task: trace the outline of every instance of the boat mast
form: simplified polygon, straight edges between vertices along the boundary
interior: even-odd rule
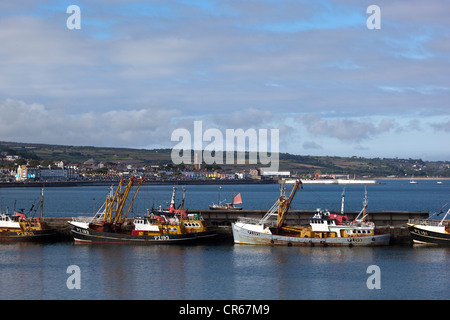
[[[365,186],[365,197],[363,203],[363,213],[364,215],[362,219],[364,221],[365,218],[367,214],[366,212],[367,212],[368,200],[367,188]]]
[[[175,201],[176,187],[173,187],[173,192],[170,205],[169,206],[169,213],[170,213],[174,212],[175,208]]]
[[[364,221],[364,220],[367,215],[367,211],[366,211],[368,204],[368,198],[367,189],[365,186],[365,197],[363,201],[363,208],[355,219],[355,221],[361,222],[359,221]],[[362,217],[360,220],[359,218],[361,215],[362,213]]]
[[[186,189],[187,188],[183,187],[183,196],[179,212],[180,216],[180,222],[183,218],[183,214],[184,206],[185,199]]]
[[[136,189],[131,201],[125,214],[124,217],[121,218],[120,223],[123,223],[126,219],[128,214],[137,194],[142,183],[145,182],[144,178],[141,178]]]
[[[345,188],[344,186],[342,194],[341,197],[342,195],[341,208],[341,214],[344,214],[344,210],[345,194]]]
[[[442,226],[444,222],[446,217],[447,217],[448,214],[449,216],[450,211],[450,207],[447,212],[439,224],[439,226]]]
[[[115,216],[113,222],[115,224],[122,220],[122,212],[126,201],[129,194],[131,188],[136,178],[134,177],[132,177],[129,182],[125,190],[121,195],[120,193],[120,200],[118,201]]]
[[[284,196],[280,196],[279,204],[278,206],[277,225],[277,229],[280,229],[285,221],[286,215],[289,209],[294,198],[295,194],[299,188],[300,183],[302,182],[299,180],[297,180],[291,191],[289,198],[287,200]]]
[[[125,179],[121,179],[121,180],[114,195],[113,194],[113,188],[111,185],[110,189],[110,193],[107,197],[105,203],[105,207],[103,221],[106,222],[111,223],[113,218],[112,214],[113,210],[114,203],[118,202],[118,199],[120,191],[121,186],[124,180]]]
[[[42,221],[43,217],[43,206],[44,198],[43,193],[44,195],[44,190],[42,187],[41,192],[40,208],[40,218]]]

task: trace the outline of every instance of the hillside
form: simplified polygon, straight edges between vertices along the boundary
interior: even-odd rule
[[[65,163],[80,164],[92,158],[98,161],[107,162],[118,162],[134,164],[135,163],[144,163],[148,164],[158,162],[166,163],[170,161],[170,149],[156,149],[152,150],[125,148],[94,147],[90,146],[68,146],[60,145],[38,144],[19,143],[9,142],[0,142],[0,152],[7,152],[12,155],[18,155],[24,158],[39,160],[63,161]]]
[[[280,170],[287,170],[300,175],[313,174],[318,171],[329,174],[346,174],[358,176],[385,177],[389,176],[406,177],[413,175],[417,177],[450,177],[450,161],[424,161],[420,159],[374,158],[348,157],[322,156],[306,156],[280,153]],[[72,164],[80,164],[92,158],[97,161],[117,163],[155,165],[162,165],[171,163],[171,149],[155,149],[151,150],[126,148],[115,148],[84,146],[71,146],[6,142],[0,142],[0,151],[5,155],[16,155],[22,158],[40,161],[61,161]],[[252,169],[258,165],[219,165],[223,169],[233,170]]]

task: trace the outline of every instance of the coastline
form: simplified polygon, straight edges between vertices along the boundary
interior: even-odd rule
[[[19,187],[38,187],[42,188],[47,187],[61,187],[84,186],[108,186],[112,184],[117,184],[120,180],[111,180],[109,181],[44,181],[22,182],[0,182],[0,188]],[[210,185],[233,184],[278,184],[278,180],[257,180],[253,179],[233,180],[223,180],[217,179],[219,180],[151,180],[143,182],[146,185]]]
[[[249,179],[233,180],[229,179],[203,180],[189,179],[191,180],[148,180],[143,184],[150,185],[222,185],[229,184],[253,184],[257,185],[266,184],[279,184],[280,180],[270,179],[263,179],[259,180],[255,179]],[[42,188],[47,187],[61,187],[84,186],[107,186],[118,183],[119,180],[96,180],[92,181],[31,181],[17,182],[19,181],[11,182],[0,182],[0,188],[31,187],[38,187]],[[412,179],[408,177],[403,178],[375,178],[369,180],[377,180],[376,184],[383,184],[378,180],[389,181],[408,181]],[[413,180],[420,181],[428,180],[439,181],[450,181],[450,178],[444,177],[445,178],[427,177],[418,177]],[[317,185],[322,183],[313,183]],[[359,179],[362,181],[365,179]],[[309,184],[306,181],[305,184]]]
[[[396,178],[379,178],[376,180],[434,180],[438,181],[442,180],[450,180],[450,177],[440,177],[442,178],[436,177],[413,177],[415,178],[407,177],[400,177]]]

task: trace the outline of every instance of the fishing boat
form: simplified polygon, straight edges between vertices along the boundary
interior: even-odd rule
[[[227,203],[223,204],[220,200],[220,191],[222,188],[222,186],[219,187],[218,196],[218,202],[219,203],[210,205],[209,208],[211,210],[242,210],[242,207],[238,207],[235,205],[240,204],[242,204],[242,198],[240,193],[239,192],[236,196],[232,195],[233,200],[231,203]]]
[[[434,215],[427,219],[410,219],[407,224],[408,228],[414,244],[425,244],[446,245],[450,245],[450,220],[445,220],[450,213],[450,207],[441,220],[431,219]],[[444,211],[442,211],[436,214],[438,215]]]
[[[123,180],[121,180],[114,194],[112,188],[105,202],[102,206],[92,218],[81,217],[72,219],[68,223],[75,242],[98,243],[137,244],[186,244],[199,243],[213,241],[218,235],[214,230],[210,230],[200,214],[187,214],[183,207],[170,213],[164,214],[155,214],[148,211],[146,216],[138,216],[130,220],[127,216],[141,184],[143,179],[139,180],[138,185],[130,202],[126,211],[124,210],[131,188],[137,179],[131,178],[124,191],[121,190]]]
[[[180,204],[177,208],[175,204],[176,192],[177,188],[173,186],[173,190],[171,200],[169,204],[169,207],[163,209],[161,205],[159,208],[152,208],[151,211],[153,214],[160,215],[167,215],[180,214],[184,215],[186,214],[186,210],[184,209],[185,193],[185,189],[183,186],[183,196],[181,204]]]
[[[239,219],[231,225],[235,244],[270,245],[305,246],[379,246],[388,245],[390,240],[390,234],[376,234],[374,222],[365,221],[367,214],[367,191],[363,208],[355,220],[350,221],[343,211],[339,212],[341,213],[318,209],[316,214],[309,219],[309,225],[305,226],[290,226],[285,224],[285,220],[295,195],[301,184],[299,179],[294,185],[288,198],[287,198],[283,187],[278,200],[266,214],[262,219],[258,220],[243,217]],[[276,216],[276,220],[272,219]]]
[[[48,227],[47,223],[43,220],[43,203],[44,201],[43,190],[41,190],[40,209],[40,217],[27,217],[27,215],[22,212],[15,212],[14,214],[0,213],[0,242],[32,241],[50,241],[56,234],[56,230]]]

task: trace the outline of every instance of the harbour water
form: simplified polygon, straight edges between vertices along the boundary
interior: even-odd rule
[[[450,248],[397,246],[377,248],[262,247],[226,244],[199,246],[130,246],[74,244],[70,242],[49,244],[0,244],[0,299],[88,299],[251,300],[336,299],[450,299]],[[367,186],[370,210],[427,210],[433,213],[450,200],[450,180],[439,184],[432,180],[427,180],[411,186],[408,181],[388,181],[384,184]],[[45,215],[49,217],[67,217],[92,214],[95,206],[102,203],[108,187],[84,187],[45,188]],[[223,185],[221,199],[231,199],[231,193],[241,192],[245,209],[267,209],[278,196],[279,185]],[[339,210],[342,186],[324,186],[306,186],[294,203],[294,209],[312,209],[319,207]],[[40,188],[8,188],[0,190],[0,205],[3,210],[15,208],[24,208],[25,213],[40,196]],[[186,186],[186,208],[202,209],[217,201],[218,185]],[[164,206],[172,191],[172,186],[144,186],[134,212],[144,211],[146,207],[160,204]],[[345,192],[347,210],[360,210],[365,186],[347,186]],[[73,288],[71,280],[80,287]],[[181,186],[177,197],[181,200]],[[73,265],[79,272],[73,273]]]

